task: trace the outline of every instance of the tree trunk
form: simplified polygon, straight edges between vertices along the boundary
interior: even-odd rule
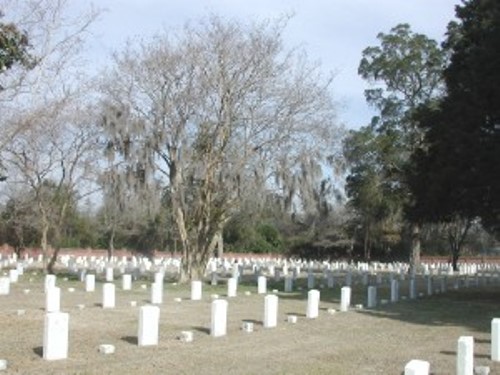
[[[410,223],[410,234],[411,238],[410,243],[410,271],[416,272],[419,267],[421,262],[420,257],[421,250],[420,231],[420,223]]]
[[[370,226],[368,225],[365,226],[364,241],[364,256],[365,260],[369,260],[370,256]]]
[[[42,252],[43,266],[44,271],[47,271],[48,261],[48,255],[49,257],[48,250],[48,241],[47,237],[48,237],[49,226],[47,221],[43,219],[41,238],[41,244],[40,242]]]
[[[217,239],[217,255],[216,253],[217,258],[222,258],[224,252],[223,245],[224,247],[223,240],[223,234],[222,230],[221,230],[216,233]]]
[[[114,254],[114,244],[115,232],[115,228],[114,225],[111,229],[111,231],[108,243],[108,250],[107,248],[108,256],[108,261],[109,261],[113,258]]]
[[[54,248],[49,261],[47,265],[47,270],[48,274],[54,274],[54,267],[56,263],[60,248],[61,247],[57,246]]]

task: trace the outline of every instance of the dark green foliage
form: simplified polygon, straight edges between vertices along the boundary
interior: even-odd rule
[[[255,223],[249,220],[245,221],[238,217],[228,223],[223,233],[226,250],[230,252],[269,253],[282,252],[284,243],[282,236],[278,230],[274,225],[265,222]]]
[[[27,34],[20,30],[19,30],[15,24],[0,22],[0,74],[6,70],[11,69],[14,65],[18,64],[26,68],[32,68],[36,61],[29,53],[30,47]],[[0,20],[3,16],[1,9],[0,11]]]
[[[446,95],[440,102],[432,106],[427,105],[418,112],[417,118],[426,134],[425,140],[427,147],[414,155],[415,167],[411,181],[411,186],[416,202],[410,214],[431,221],[450,221],[457,217],[473,218],[480,217],[484,226],[500,234],[500,140],[500,2],[493,0],[476,0],[466,2],[457,8],[458,23],[450,23],[448,30],[448,37],[445,47],[451,51],[451,62],[445,71]]]

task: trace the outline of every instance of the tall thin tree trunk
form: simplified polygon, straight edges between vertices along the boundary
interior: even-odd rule
[[[45,219],[42,222],[42,226],[41,241],[40,243],[42,252],[43,268],[45,273],[47,270],[49,253],[48,255],[48,238],[47,240],[48,234],[49,226]]]
[[[220,231],[218,231],[216,235],[217,237],[217,258],[222,258],[223,254],[224,254],[224,250],[223,245],[224,247],[223,240],[223,233],[221,229]]]
[[[108,261],[109,261],[113,258],[114,254],[114,249],[115,251],[114,245],[114,241],[116,230],[114,224],[111,229],[110,235],[108,243],[108,250],[107,248],[108,256]]]
[[[411,223],[410,226],[410,270],[415,273],[420,266],[421,262],[421,250],[420,227],[420,223]]]

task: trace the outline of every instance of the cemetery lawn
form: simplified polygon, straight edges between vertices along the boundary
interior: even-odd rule
[[[474,336],[475,364],[490,366],[492,374],[500,372],[500,364],[490,361],[490,326],[492,318],[500,316],[500,287],[491,285],[451,290],[451,279],[446,293],[381,305],[374,309],[353,309],[345,313],[338,312],[340,305],[340,288],[337,283],[333,289],[321,288],[320,313],[318,319],[306,319],[307,288],[293,293],[278,292],[279,310],[278,327],[270,329],[263,328],[264,296],[259,294],[253,278],[239,285],[237,297],[228,299],[228,336],[213,339],[209,334],[211,303],[211,293],[225,297],[226,289],[224,281],[218,286],[203,284],[203,301],[189,301],[189,287],[165,283],[164,301],[161,307],[159,345],[154,347],[137,347],[137,330],[139,306],[149,303],[151,280],[134,280],[132,291],[121,291],[121,281],[116,281],[116,309],[101,308],[102,280],[97,279],[95,292],[85,292],[83,283],[71,278],[64,280],[60,274],[56,283],[61,289],[61,310],[69,313],[69,356],[68,360],[46,361],[42,359],[44,306],[43,277],[29,272],[21,276],[19,282],[11,285],[10,295],[0,297],[0,358],[8,361],[7,374],[304,374],[401,374],[406,363],[412,359],[422,359],[431,362],[431,374],[455,374],[457,341],[460,336]],[[359,283],[353,286],[352,305],[365,304],[366,288]],[[184,343],[176,338],[186,329],[194,332],[194,342]],[[117,348],[114,354],[105,355],[98,352],[99,344],[112,344]],[[241,330],[243,320],[254,322],[254,333],[246,333]],[[378,288],[378,299],[389,299],[389,285]],[[296,324],[286,323],[288,313],[299,316]],[[283,288],[282,282],[275,284],[268,280],[268,290]],[[401,296],[408,289],[405,281],[400,284]],[[420,279],[417,284],[422,293],[424,284]],[[130,301],[137,301],[137,307],[130,306]],[[335,314],[329,314],[328,309],[338,310]]]

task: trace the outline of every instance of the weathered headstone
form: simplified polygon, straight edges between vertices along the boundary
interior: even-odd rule
[[[122,277],[122,290],[127,291],[132,289],[132,275],[130,274],[123,274]]]
[[[310,319],[312,319],[317,318],[319,314],[319,310],[320,292],[317,290],[312,289],[308,293],[307,308],[306,317]]]
[[[106,283],[104,284],[103,285],[103,292],[102,307],[105,308],[114,308],[115,306],[115,285],[111,283]]]
[[[278,296],[274,295],[267,295],[264,300],[265,300],[264,317],[263,324],[264,328],[272,328],[277,326],[278,306]]]
[[[237,279],[233,277],[231,278],[229,278],[227,282],[227,296],[230,297],[236,297],[237,293]]]
[[[284,291],[287,293],[289,293],[293,291],[293,277],[291,276],[285,276],[284,281]]]
[[[44,292],[47,293],[47,290],[52,287],[55,287],[56,285],[56,276],[52,274],[47,274],[46,276],[45,274],[44,285]]]
[[[107,267],[105,271],[105,278],[106,282],[112,282],[114,279],[114,271],[112,267]]]
[[[457,375],[473,375],[474,366],[474,340],[472,336],[462,336],[458,339],[457,352]]]
[[[191,282],[191,300],[201,300],[202,298],[202,281],[196,280],[195,280]]]
[[[163,302],[163,283],[157,282],[155,282],[151,284],[151,303],[154,304],[162,304]]]
[[[0,277],[0,295],[8,295],[10,292],[10,281],[9,277]]]
[[[347,286],[341,288],[341,302],[340,311],[344,312],[348,311],[351,301],[351,288]]]
[[[399,298],[399,283],[397,279],[393,279],[391,282],[391,302],[396,303],[394,302],[398,302]]]
[[[211,321],[210,334],[214,337],[218,337],[226,335],[227,331],[227,318],[228,302],[225,300],[214,300],[211,305]]]
[[[48,313],[55,312],[59,312],[60,310],[60,301],[61,293],[60,288],[53,286],[55,287],[48,288],[45,297],[45,311]]]
[[[266,294],[267,292],[267,278],[264,276],[259,276],[257,282],[258,280],[258,294]]]
[[[491,322],[491,360],[494,361],[500,361],[500,318],[494,318]]]
[[[313,273],[309,273],[308,275],[307,282],[307,288],[309,289],[313,289],[315,285],[315,278]]]
[[[66,359],[68,355],[69,327],[69,314],[60,312],[52,312],[45,315],[44,326],[43,351],[43,359],[48,360],[55,360]]]
[[[377,287],[375,286],[369,286],[367,292],[367,306],[368,308],[372,308],[376,307],[377,303]]]
[[[16,283],[18,282],[19,274],[17,269],[13,269],[9,270],[9,278],[11,283]]]
[[[95,275],[91,274],[87,274],[85,277],[85,288],[86,292],[94,292],[95,290]]]
[[[412,277],[412,278],[409,279],[409,298],[411,299],[415,299],[417,295],[416,292],[416,279]]]
[[[159,331],[159,326],[160,308],[157,306],[148,305],[146,306],[142,306],[139,311],[138,339],[138,346],[145,346],[158,345]]]

